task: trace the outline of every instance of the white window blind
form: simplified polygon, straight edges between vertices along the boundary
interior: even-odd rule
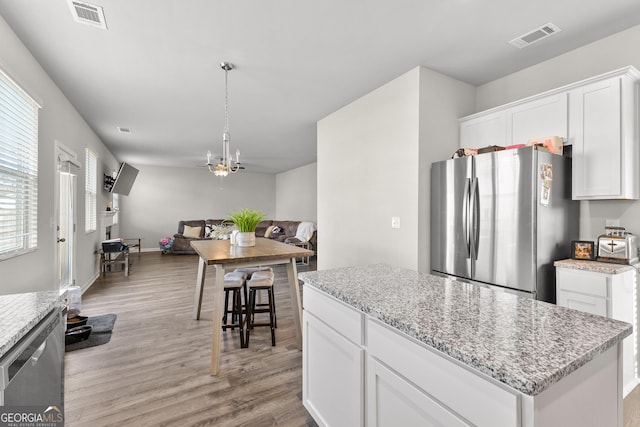
[[[97,229],[97,166],[97,157],[90,149],[86,148],[85,153],[85,232],[91,232]]]
[[[6,259],[37,249],[38,163],[38,113],[39,105],[10,78],[0,70],[0,259]]]

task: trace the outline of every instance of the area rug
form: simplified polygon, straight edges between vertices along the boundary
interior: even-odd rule
[[[92,331],[88,339],[65,346],[65,351],[68,352],[90,347],[102,345],[107,343],[110,341],[112,332],[117,316],[116,314],[108,314],[100,316],[89,317],[86,324],[92,326]]]

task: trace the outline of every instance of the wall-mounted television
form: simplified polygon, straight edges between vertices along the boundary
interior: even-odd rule
[[[110,192],[124,195],[128,195],[135,180],[139,171],[134,167],[124,162],[120,166],[116,176],[111,183],[113,184],[108,187],[105,179],[105,189]]]

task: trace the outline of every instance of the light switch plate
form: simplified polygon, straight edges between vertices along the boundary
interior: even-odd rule
[[[391,227],[394,228],[399,229],[400,227],[400,217],[392,217],[391,222]]]

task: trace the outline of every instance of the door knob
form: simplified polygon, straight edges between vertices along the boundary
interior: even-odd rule
[[[58,243],[62,243],[66,241],[66,239],[64,238],[58,238],[57,241]]]

